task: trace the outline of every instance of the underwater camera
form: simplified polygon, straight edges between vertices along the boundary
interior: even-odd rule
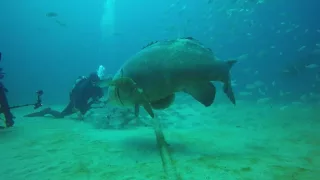
[[[34,105],[34,109],[37,109],[42,106],[42,101],[41,97],[43,94],[43,90],[39,90],[37,91],[36,92],[37,96],[37,100],[35,104]]]
[[[6,102],[1,103],[0,114],[11,109],[12,109],[29,106],[34,106],[34,109],[37,109],[42,106],[42,101],[41,97],[43,94],[44,93],[43,90],[40,90],[36,91],[37,98],[35,103],[29,104],[20,105],[14,106],[9,107],[5,93],[8,92],[8,91],[0,81],[0,92],[3,92],[0,95],[1,95],[1,99],[0,97],[1,102],[4,101]],[[3,68],[0,67],[0,80],[2,80],[4,78],[5,74],[3,71]],[[0,51],[0,61],[1,63],[2,54]]]
[[[36,97],[36,102],[31,104],[27,104],[14,106],[10,107],[10,109],[21,108],[21,107],[32,106],[35,108],[33,109],[37,109],[42,106],[42,98],[41,98],[44,93],[43,90],[38,90],[37,92],[36,90],[37,99]]]
[[[0,129],[3,129],[7,127],[11,127],[14,125],[14,121],[13,119],[15,118],[12,114],[10,110],[12,109],[29,106],[33,106],[35,110],[36,109],[42,106],[42,100],[41,98],[43,94],[43,91],[41,90],[36,91],[37,98],[35,103],[21,105],[13,106],[10,107],[8,102],[6,94],[8,91],[3,84],[1,80],[0,82],[0,115],[4,115],[5,126],[0,126]],[[0,80],[4,79],[5,73],[3,72],[3,68],[0,67]],[[1,57],[2,55],[0,51],[0,53],[0,63],[1,61]]]

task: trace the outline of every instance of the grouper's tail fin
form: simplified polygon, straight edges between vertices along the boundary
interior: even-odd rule
[[[230,73],[228,76],[229,76],[227,82],[224,83],[223,90],[224,92],[232,103],[235,105],[236,103],[235,97],[233,91],[231,83]],[[228,66],[229,70],[230,71],[233,66],[237,61],[238,60],[229,60],[227,61],[226,62]]]
[[[238,60],[229,60],[227,61],[226,62],[228,66],[229,68],[229,71],[237,61]]]

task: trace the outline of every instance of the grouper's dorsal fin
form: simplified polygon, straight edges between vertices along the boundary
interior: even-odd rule
[[[180,39],[186,39],[198,41],[199,40],[194,39],[196,38],[190,37],[185,37]]]
[[[152,45],[158,42],[159,41],[153,41],[151,42],[146,45],[141,48],[144,49],[151,46]]]
[[[190,46],[198,47],[198,46],[202,47],[202,48],[207,50],[208,51],[212,53],[213,51],[209,48],[207,47],[198,40],[192,37],[185,37],[183,38],[179,38],[178,41],[181,40],[183,40],[188,41]]]
[[[201,44],[200,41],[192,37],[182,37],[184,38],[179,38],[182,39],[189,40],[194,42],[198,44]]]
[[[151,105],[142,89],[138,87],[136,83],[130,78],[126,77],[122,77],[120,78],[119,78],[110,82],[110,86],[114,86],[122,90],[127,92],[131,92],[132,96],[134,96],[135,99],[137,99],[137,104],[141,104],[151,117],[154,118],[155,116]]]

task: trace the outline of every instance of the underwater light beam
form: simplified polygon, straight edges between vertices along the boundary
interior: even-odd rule
[[[104,9],[104,11],[100,22],[100,26],[103,40],[105,40],[114,35],[115,27],[114,28],[115,16],[115,0],[105,0]]]

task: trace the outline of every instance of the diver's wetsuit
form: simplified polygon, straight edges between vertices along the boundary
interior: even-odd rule
[[[1,82],[0,83],[0,114],[2,114],[3,113],[5,117],[5,121],[6,127],[10,127],[14,125],[13,117],[14,119],[14,117],[10,111],[10,109],[7,98],[5,93],[8,91],[6,89]]]
[[[6,95],[7,90],[2,83],[1,81],[0,83],[0,114],[4,113],[6,127],[10,127],[14,125],[14,121],[13,120],[14,117],[11,112],[10,109],[8,101]],[[4,73],[2,68],[0,68],[0,80],[4,78],[5,73]],[[1,51],[0,54],[0,60],[1,62],[2,55]],[[1,126],[0,126],[0,128],[5,128]]]
[[[26,115],[24,116],[27,117],[36,117],[43,116],[49,114],[55,117],[56,118],[62,118],[66,116],[70,115],[76,112],[76,110],[81,112],[82,116],[83,115],[90,109],[92,104],[94,104],[97,100],[103,96],[103,92],[102,88],[99,87],[94,85],[92,79],[92,75],[94,74],[91,74],[89,78],[81,78],[75,85],[73,89],[70,94],[70,101],[66,108],[61,112],[50,109],[52,108],[47,108],[39,112],[34,113]],[[90,98],[91,98],[91,102],[88,102]]]

